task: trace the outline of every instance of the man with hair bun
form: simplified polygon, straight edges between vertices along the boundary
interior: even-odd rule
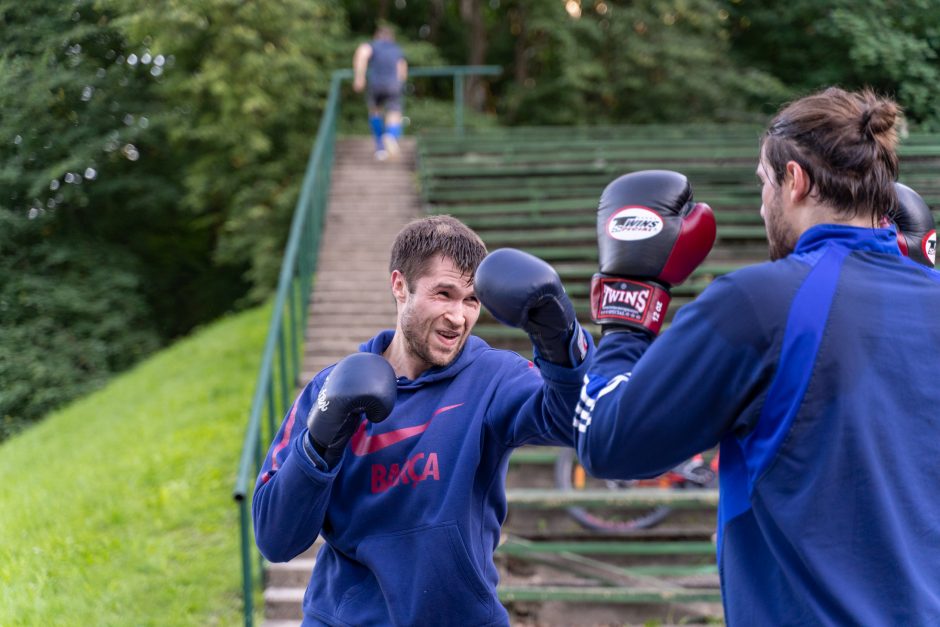
[[[628,479],[660,474],[690,456],[720,444],[720,502],[718,516],[718,559],[726,619],[730,625],[940,625],[940,273],[931,268],[937,239],[926,204],[905,191],[899,203],[896,126],[902,113],[897,103],[868,91],[851,92],[831,87],[783,106],[762,137],[757,169],[771,260],[716,279],[657,340],[647,329],[597,308],[593,317],[604,328],[575,419],[580,459],[590,474],[605,478]],[[629,259],[635,241],[616,241],[598,225],[602,272],[627,282],[650,279]],[[903,255],[898,242],[924,243],[920,263]]]

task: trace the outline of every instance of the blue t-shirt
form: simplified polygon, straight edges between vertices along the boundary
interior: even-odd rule
[[[402,50],[395,42],[387,40],[375,40],[370,43],[372,50],[367,69],[367,81],[369,88],[375,91],[394,91],[400,88],[400,82],[398,76],[398,62],[404,58]]]

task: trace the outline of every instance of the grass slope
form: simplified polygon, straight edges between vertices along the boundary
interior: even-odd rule
[[[241,620],[237,509],[230,497],[270,308],[263,307],[224,319],[161,352],[114,380],[105,388],[47,417],[43,422],[0,447],[0,625],[231,625]]]

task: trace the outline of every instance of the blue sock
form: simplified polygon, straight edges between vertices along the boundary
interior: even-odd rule
[[[387,131],[390,135],[396,139],[396,140],[401,138],[403,132],[403,128],[401,123],[396,124],[388,126]]]
[[[376,149],[381,151],[384,147],[382,141],[382,136],[384,132],[384,124],[382,116],[378,115],[369,115],[369,122],[376,144]]]

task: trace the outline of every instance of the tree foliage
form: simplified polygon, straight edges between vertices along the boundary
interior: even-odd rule
[[[0,440],[59,405],[100,385],[113,373],[122,370],[160,345],[150,309],[142,295],[140,270],[135,267],[136,260],[123,248],[82,237],[65,240],[47,236],[40,223],[21,220],[7,211],[0,212],[0,321]]]
[[[271,2],[227,0],[0,0],[0,332],[0,419],[33,417],[135,360],[140,354],[234,307],[259,300],[273,288],[288,227],[333,70],[349,66],[353,50],[382,21],[393,24],[412,66],[491,63],[505,68],[501,76],[467,84],[468,120],[526,125],[761,120],[791,96],[830,85],[869,86],[898,98],[913,125],[940,129],[940,6],[933,0],[541,0],[286,0]],[[409,83],[405,106],[412,130],[450,122],[452,89],[448,79],[421,79]],[[344,91],[343,132],[367,133],[361,96]]]
[[[778,77],[797,92],[806,92],[837,84],[850,89],[868,86],[895,97],[905,109],[908,119],[922,128],[940,128],[940,5],[932,0],[793,0],[783,4],[769,0],[733,0],[729,4],[732,17],[732,45],[737,58],[746,59]]]
[[[0,213],[6,229],[0,272],[8,277],[0,304],[5,332],[18,344],[48,347],[51,324],[71,339],[61,344],[89,363],[41,352],[4,362],[0,388],[21,390],[0,404],[7,421],[31,418],[52,407],[45,394],[61,402],[155,346],[154,337],[171,338],[227,310],[253,285],[255,301],[271,289],[308,154],[323,105],[330,71],[345,60],[348,39],[343,11],[335,2],[240,3],[226,0],[145,2],[141,0],[0,1],[0,181]],[[112,330],[123,327],[140,348],[132,350],[118,338],[76,331],[97,323]],[[111,348],[98,359],[103,337]],[[64,283],[46,279],[59,272]],[[100,315],[105,304],[112,318]]]
[[[565,3],[516,2],[512,10],[513,19],[508,21],[508,34],[518,29],[523,49],[516,57],[514,72],[521,80],[506,87],[505,114],[516,122],[581,124],[627,122],[634,123],[709,120],[716,121],[740,120],[760,111],[759,103],[780,98],[786,93],[781,83],[765,72],[732,61],[728,41],[727,14],[715,0],[687,0],[680,2],[642,0],[628,3],[581,3],[581,10],[573,15],[567,12]]]
[[[179,172],[184,191],[182,202],[193,213],[218,224],[220,234],[213,258],[219,263],[245,266],[257,298],[267,293],[276,278],[285,236],[326,95],[332,70],[348,63],[349,39],[342,10],[334,1],[244,2],[232,0],[205,0],[200,2],[116,0],[115,5],[127,8],[120,22],[133,40],[176,57],[176,66],[158,90],[164,102],[173,103],[167,139],[185,160]]]

